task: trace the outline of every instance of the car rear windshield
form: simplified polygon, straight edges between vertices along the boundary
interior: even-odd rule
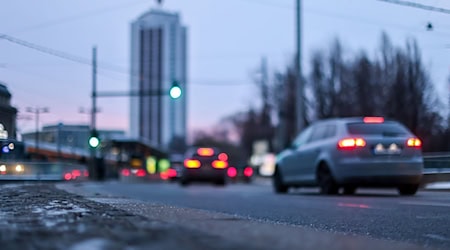
[[[387,122],[385,123],[351,123],[347,124],[347,128],[349,133],[353,135],[372,135],[393,136],[397,136],[408,135],[409,131],[403,126],[395,122]]]

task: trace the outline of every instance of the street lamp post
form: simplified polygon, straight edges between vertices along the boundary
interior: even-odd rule
[[[297,49],[296,62],[297,68],[296,73],[297,77],[296,78],[297,82],[296,103],[296,121],[297,133],[301,132],[305,125],[303,119],[305,114],[304,95],[304,86],[302,76],[302,29],[301,31],[302,23],[302,0],[296,0],[296,43]]]
[[[35,137],[35,152],[37,153],[39,149],[39,115],[43,113],[47,113],[49,112],[49,108],[45,107],[34,107],[36,108],[31,107],[27,107],[26,111],[35,115],[35,130],[36,128]]]

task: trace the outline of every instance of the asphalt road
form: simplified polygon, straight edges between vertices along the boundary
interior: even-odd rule
[[[354,235],[368,236],[377,239],[385,239],[415,244],[426,247],[436,247],[450,250],[450,192],[442,192],[420,191],[416,196],[410,197],[399,196],[395,190],[383,190],[361,189],[353,196],[320,196],[317,189],[304,189],[292,190],[288,195],[277,195],[272,192],[271,186],[262,184],[236,184],[220,187],[205,184],[193,185],[184,188],[175,183],[132,183],[109,182],[100,184],[93,184],[90,188],[116,195],[149,202],[181,207],[192,208],[235,215],[266,222],[303,226],[323,231],[328,231]]]

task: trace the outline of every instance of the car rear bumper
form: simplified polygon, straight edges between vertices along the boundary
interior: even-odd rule
[[[333,173],[336,179],[339,184],[352,184],[360,186],[394,186],[404,184],[419,184],[423,174],[423,161],[421,157],[404,160],[372,160],[350,159],[342,160],[339,164],[335,166]]]
[[[200,168],[198,169],[185,169],[182,173],[181,179],[187,180],[202,181],[217,180],[224,179],[226,176],[226,169],[216,169],[212,168],[204,169]]]

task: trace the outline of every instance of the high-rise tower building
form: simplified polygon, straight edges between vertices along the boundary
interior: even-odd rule
[[[130,132],[132,137],[145,140],[161,148],[166,149],[175,141],[180,142],[185,142],[187,127],[186,83],[187,79],[187,28],[182,25],[178,14],[166,12],[161,10],[151,10],[142,15],[131,24],[131,91],[143,94],[131,97],[130,109]],[[183,90],[183,95],[177,99],[171,99],[167,93],[174,81],[177,81]],[[163,91],[164,95],[147,94],[159,91]]]

